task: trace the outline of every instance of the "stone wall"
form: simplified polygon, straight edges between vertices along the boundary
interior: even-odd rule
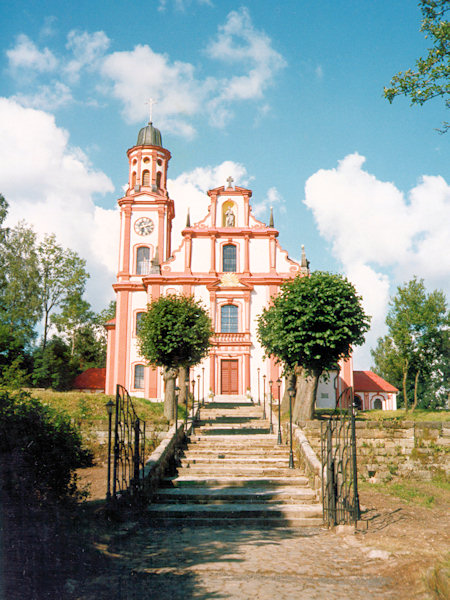
[[[450,422],[376,421],[356,421],[356,428],[358,472],[361,479],[375,482],[388,480],[398,475],[404,476],[413,475],[417,478],[425,480],[430,479],[435,472],[445,472],[448,477],[450,473]],[[320,433],[320,421],[312,421],[299,424],[319,460],[321,460]]]

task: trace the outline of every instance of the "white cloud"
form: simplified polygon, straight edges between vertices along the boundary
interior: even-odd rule
[[[70,80],[74,82],[78,81],[81,70],[86,67],[92,70],[98,69],[101,59],[110,45],[110,41],[107,35],[102,31],[98,31],[93,33],[83,32],[73,30],[68,34],[66,48],[73,53],[73,58],[65,65],[64,70]]]
[[[247,71],[241,75],[233,75],[227,81],[222,83],[219,94],[212,98],[209,103],[209,107],[212,122],[219,126],[223,126],[230,115],[229,105],[234,101],[261,99],[266,88],[272,84],[275,73],[287,65],[285,59],[272,47],[270,38],[263,32],[255,29],[251,20],[248,9],[244,7],[239,10],[230,12],[224,25],[220,26],[218,34],[213,38],[206,50],[207,54],[212,58],[233,66],[243,67]]]
[[[192,0],[173,0],[174,6],[175,9],[181,11],[185,11],[187,7],[188,7],[192,4]],[[158,11],[164,11],[169,3],[168,0],[159,0]],[[198,3],[204,5],[213,6],[212,0],[197,0]]]
[[[395,294],[395,287],[416,275],[424,280],[429,288],[441,288],[446,285],[446,293],[450,291],[450,258],[447,249],[450,236],[450,187],[442,177],[426,176],[406,196],[391,183],[381,181],[363,169],[365,158],[356,153],[340,160],[336,169],[320,170],[309,178],[305,187],[305,204],[312,210],[320,233],[331,244],[335,257],[343,264],[344,270],[363,296],[367,312],[373,315],[372,329],[367,338],[368,342],[360,354],[370,364],[368,345],[375,343],[377,337],[383,334],[389,292]]]
[[[193,115],[200,110],[205,91],[205,85],[198,81],[195,76],[195,69],[191,64],[178,61],[172,63],[167,55],[155,53],[149,46],[137,45],[133,51],[116,52],[106,57],[102,67],[102,74],[112,81],[112,94],[124,104],[123,115],[128,122],[133,123],[144,120],[148,114],[147,100],[151,97],[158,101],[158,123],[168,131],[177,131],[181,126],[183,135],[188,136],[193,134],[193,128],[183,117]]]
[[[268,108],[265,92],[273,83],[275,75],[287,62],[272,46],[271,39],[263,32],[254,27],[247,9],[243,8],[237,11],[231,11],[206,48],[206,53],[215,63],[212,67],[214,75],[203,75],[204,65],[173,59],[168,54],[157,52],[148,45],[137,45],[133,49],[108,53],[110,41],[105,32],[70,31],[67,37],[66,51],[56,57],[48,48],[41,50],[25,35],[19,35],[14,47],[7,52],[11,73],[18,75],[17,80],[22,89],[13,97],[25,106],[50,110],[58,109],[74,99],[76,86],[83,91],[76,103],[93,105],[101,99],[113,97],[120,102],[124,119],[129,123],[138,123],[148,119],[147,103],[150,97],[157,99],[156,122],[166,131],[189,138],[195,134],[194,119],[206,117],[212,125],[223,128],[233,116],[233,104],[244,101],[256,103],[256,111],[267,112]],[[178,0],[175,6],[184,10],[190,3],[186,0]],[[220,62],[221,76],[217,76],[217,62]],[[27,77],[20,76],[26,67]],[[209,0],[196,0],[207,5]],[[164,1],[159,8],[166,6]],[[49,81],[50,72],[53,79]]]
[[[278,211],[283,214],[286,212],[285,200],[284,199],[275,187],[271,187],[267,192],[266,197],[260,202],[254,203],[252,206],[252,211],[255,216],[259,218],[266,213],[270,207],[277,207]]]
[[[111,286],[117,266],[117,237],[110,233],[119,227],[117,210],[108,211],[94,206],[94,195],[113,192],[113,186],[110,180],[104,173],[94,170],[82,150],[70,147],[68,132],[56,126],[54,117],[41,111],[25,108],[11,100],[0,98],[0,135],[2,142],[0,149],[0,189],[10,204],[8,219],[10,226],[23,218],[40,234],[54,232],[61,244],[74,250],[87,260],[87,268],[91,275],[89,283],[90,300],[96,310],[103,307],[111,296]]]
[[[231,174],[235,185],[247,187],[249,179],[245,167],[241,164],[230,161],[225,161],[214,167],[210,166],[197,168],[192,171],[180,174],[177,178],[168,180],[168,188],[170,196],[175,202],[175,218],[173,222],[172,248],[177,249],[181,240],[181,231],[185,227],[188,208],[192,225],[207,216],[207,210],[210,200],[206,193],[209,190],[226,184],[226,180]]]
[[[24,33],[17,36],[15,47],[6,52],[11,70],[15,72],[21,69],[34,70],[38,72],[47,72],[54,71],[58,65],[58,61],[52,52],[46,47],[42,52],[37,47]]]
[[[248,11],[244,8],[229,14],[225,23],[207,47],[206,52],[209,57],[224,64],[231,74],[222,78],[212,77],[201,78],[193,64],[180,61],[172,61],[168,55],[157,53],[147,45],[138,45],[131,51],[116,52],[106,57],[101,70],[105,78],[111,80],[111,93],[122,102],[124,118],[131,123],[142,121],[149,114],[145,104],[150,96],[158,101],[157,109],[158,122],[164,129],[187,137],[193,135],[195,130],[189,121],[206,110],[212,125],[223,127],[232,116],[232,104],[237,101],[258,101],[264,99],[264,92],[273,82],[274,76],[286,63],[282,56],[272,48],[270,37],[254,28]],[[244,74],[235,75],[239,69]]]
[[[52,111],[69,104],[74,101],[71,90],[68,86],[61,82],[56,81],[49,85],[44,85],[40,87],[33,94],[28,94],[18,93],[10,98],[25,107],[35,108],[48,111]]]
[[[44,18],[44,23],[40,31],[40,38],[44,38],[53,37],[56,33],[55,25],[58,19],[54,16],[48,16]]]

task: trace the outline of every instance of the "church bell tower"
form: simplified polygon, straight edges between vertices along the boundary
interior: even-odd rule
[[[169,197],[167,190],[167,176],[168,164],[172,154],[162,146],[161,132],[150,122],[139,131],[136,144],[127,151],[129,164],[128,181],[126,194],[117,201],[120,208],[120,233],[119,260],[117,280],[113,287],[116,293],[116,317],[114,325],[109,325],[108,351],[111,355],[107,362],[106,387],[108,393],[114,393],[115,384],[118,383],[129,389],[132,378],[132,365],[137,359],[136,336],[135,325],[138,312],[146,309],[147,300],[142,278],[155,270],[159,270],[159,264],[171,255],[171,244],[172,222],[175,214],[173,201]]]

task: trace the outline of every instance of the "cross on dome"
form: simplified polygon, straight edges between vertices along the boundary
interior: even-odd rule
[[[152,99],[154,98],[149,98],[149,100],[144,104],[149,105],[149,123],[152,123],[152,113],[153,105],[157,103],[157,100]]]
[[[232,188],[232,183],[234,180],[231,176],[231,174],[226,180],[228,183],[228,189],[231,188]]]

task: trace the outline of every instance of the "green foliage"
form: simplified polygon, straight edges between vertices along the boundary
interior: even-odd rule
[[[36,326],[40,318],[44,316],[43,350],[35,352],[34,380],[43,385],[45,381],[54,388],[66,388],[79,367],[104,366],[106,347],[104,332],[99,333],[99,329],[89,305],[82,297],[88,275],[85,270],[85,261],[80,259],[77,254],[58,245],[54,235],[47,235],[41,244],[37,246],[35,232],[23,222],[10,229],[1,227],[8,211],[8,203],[0,194],[0,383],[15,388],[27,383],[31,367],[32,346],[36,336]],[[70,342],[70,359],[65,368],[61,361],[65,351],[62,341],[54,343],[49,353],[44,353],[51,321],[62,336]],[[89,324],[91,328],[91,334],[85,331]],[[54,314],[59,307],[60,314]]]
[[[56,390],[67,390],[71,388],[73,380],[78,372],[77,364],[72,359],[70,349],[66,343],[60,338],[54,336],[47,344],[45,348],[39,347],[34,354],[34,366],[32,374],[32,379],[33,385],[37,387],[50,388]]]
[[[39,281],[37,255],[35,248],[35,235],[33,231],[22,223],[11,229],[1,229],[0,244],[0,382],[11,378],[11,371],[13,363],[17,367],[18,362],[28,354],[32,342],[35,337],[35,327],[41,314],[39,296]],[[6,214],[7,204],[4,199],[0,203],[1,211]]]
[[[141,322],[138,335],[140,352],[150,364],[169,368],[188,367],[199,363],[207,354],[210,347],[210,340],[212,333],[211,321],[203,305],[192,297],[169,295],[160,298],[148,305],[148,309]]]
[[[25,392],[10,392],[0,388],[0,455],[2,462],[12,475],[5,482],[6,490],[11,497],[16,493],[26,493],[42,502],[50,498],[62,498],[76,494],[76,482],[74,476],[75,469],[90,464],[91,457],[88,451],[83,448],[81,437],[78,431],[74,429],[67,417],[45,406]]]
[[[61,326],[69,327],[79,322],[80,316],[88,311],[87,305],[82,299],[86,283],[89,276],[85,269],[85,260],[81,259],[73,250],[63,248],[56,241],[56,237],[52,234],[46,236],[38,248],[40,277],[41,281],[41,298],[44,322],[43,347],[46,345],[51,314],[57,307],[62,307],[63,311]]]
[[[273,304],[264,310],[258,321],[258,336],[268,355],[273,355],[290,370],[297,366],[301,366],[307,371],[320,374],[325,370],[333,369],[341,358],[348,356],[352,345],[361,345],[364,341],[364,333],[369,329],[369,318],[365,315],[355,290],[351,283],[342,276],[324,272],[316,271],[309,277],[299,277],[286,283],[282,286],[280,295],[273,299]]]
[[[429,100],[436,97],[442,97],[447,108],[450,108],[450,21],[443,19],[450,8],[450,0],[421,0],[419,4],[422,14],[422,20],[421,31],[425,33],[425,37],[431,40],[432,46],[425,57],[419,58],[416,62],[416,69],[409,69],[404,72],[400,72],[391,79],[391,87],[384,87],[384,95],[391,103],[397,95],[404,95],[410,98],[412,104],[422,105]],[[444,122],[441,132],[445,132],[450,127],[449,123]]]
[[[417,405],[423,408],[431,408],[445,405],[449,391],[448,384],[448,376],[450,368],[449,314],[447,309],[445,295],[437,290],[427,294],[423,280],[413,279],[397,289],[397,294],[391,298],[390,309],[386,320],[389,330],[387,336],[379,339],[377,347],[372,353],[375,362],[374,371],[402,390],[402,403],[408,406],[409,399],[414,396],[417,401]]]

